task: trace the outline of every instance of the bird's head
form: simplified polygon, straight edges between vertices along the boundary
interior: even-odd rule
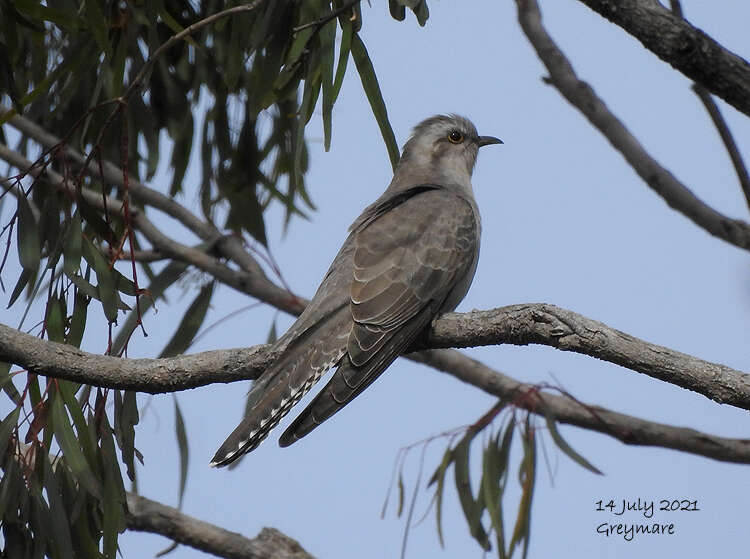
[[[480,136],[472,122],[465,118],[457,115],[437,115],[424,120],[415,127],[411,136],[404,146],[403,153],[395,174],[404,183],[411,182],[468,185],[475,165],[479,148],[486,145],[503,143],[500,139],[490,136]]]

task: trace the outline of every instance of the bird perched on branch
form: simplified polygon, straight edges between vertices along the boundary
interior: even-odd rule
[[[454,310],[467,292],[474,275],[479,254],[480,220],[470,181],[480,146],[503,143],[493,136],[479,136],[474,125],[464,117],[438,115],[418,123],[407,143],[387,190],[354,221],[347,238],[307,308],[276,344],[281,354],[254,385],[249,396],[253,405],[247,416],[218,449],[210,465],[225,466],[256,447],[329,368],[338,367],[329,382],[281,436],[279,443],[284,448],[307,434],[361,393],[403,352],[438,314]]]

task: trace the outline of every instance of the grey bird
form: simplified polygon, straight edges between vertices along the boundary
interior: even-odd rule
[[[275,343],[280,356],[254,385],[249,396],[253,408],[219,448],[210,465],[225,466],[256,447],[329,368],[338,367],[329,382],[280,437],[279,444],[284,448],[309,433],[368,387],[408,347],[437,315],[454,309],[467,292],[477,267],[480,239],[480,218],[470,182],[480,146],[503,143],[497,137],[479,136],[475,127],[466,117],[438,115],[418,123],[407,143],[387,190],[352,223],[349,234],[309,305],[285,334]]]

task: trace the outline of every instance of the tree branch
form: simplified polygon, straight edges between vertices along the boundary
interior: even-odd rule
[[[750,375],[719,364],[708,362],[674,350],[647,342],[574,312],[553,305],[536,303],[512,305],[491,310],[466,313],[449,313],[434,321],[428,336],[426,348],[437,348],[481,346],[506,343],[516,345],[539,344],[594,357],[699,393],[715,401],[750,410]]]
[[[521,345],[536,343],[593,356],[701,393],[712,399],[750,410],[750,375],[640,340],[573,312],[547,304],[525,304],[463,314],[450,313],[437,318],[423,339],[411,349],[461,347],[507,343]],[[275,358],[267,344],[243,349],[218,350],[163,359],[127,359],[91,354],[67,345],[45,341],[0,324],[0,360],[16,364],[38,374],[99,386],[153,393],[173,392],[216,383],[258,378]],[[694,430],[655,423],[578,402],[570,397],[538,393],[538,388],[518,382],[456,352],[431,351],[412,354],[413,359],[433,366],[481,389],[543,415],[551,414],[559,421],[605,433],[629,444],[660,446],[694,453],[725,461],[750,463],[750,441],[711,436]],[[538,394],[533,399],[524,396],[533,392]]]
[[[750,65],[746,60],[726,49],[707,34],[672,12],[656,0],[578,0],[623,29],[636,38],[649,50],[694,81],[699,83],[740,111],[750,116]]]
[[[722,461],[742,463],[750,463],[750,439],[735,439],[713,436],[689,428],[677,427],[649,421],[578,401],[567,394],[561,396],[542,392],[536,386],[520,382],[488,367],[454,350],[429,350],[410,355],[414,360],[449,374],[460,380],[539,415],[550,417],[559,422],[576,426],[599,432],[615,438],[626,444],[668,448],[700,455]]]
[[[263,528],[256,538],[251,539],[189,516],[178,510],[132,493],[126,493],[128,512],[126,519],[128,530],[149,532],[162,535],[176,542],[228,559],[313,559],[313,556],[306,552],[297,541],[272,528]]]
[[[261,278],[266,277],[261,267],[242,247],[241,239],[231,236],[225,236],[211,223],[202,220],[172,198],[130,177],[128,183],[129,193],[134,200],[159,210],[178,221],[202,240],[215,243],[227,257],[233,260],[245,271]],[[59,149],[59,156],[67,158],[81,168],[86,162],[86,157],[67,145],[63,144],[62,140],[25,118],[18,115],[10,119],[9,124],[26,136],[34,140],[49,150]],[[89,165],[83,170],[90,176],[101,179],[115,185],[120,189],[124,189],[124,172],[108,160],[102,160],[101,174],[98,165]]]
[[[750,375],[661,346],[649,343],[571,311],[547,304],[520,304],[484,311],[445,314],[434,321],[423,339],[410,350],[507,344],[517,345],[540,344],[595,357],[699,393],[715,401],[750,410]],[[220,350],[160,359],[127,359],[91,354],[67,345],[45,341],[0,324],[0,360],[14,363],[36,373],[98,386],[154,393],[172,392],[215,383],[257,378],[273,359],[265,344],[244,349]]]
[[[696,197],[690,190],[650,155],[617,117],[611,113],[605,104],[588,84],[577,77],[570,63],[544,29],[536,0],[516,0],[521,27],[550,74],[549,80],[571,104],[584,114],[588,119],[624,157],[641,178],[671,207],[684,215],[711,234],[743,249],[750,250],[750,226],[745,221],[730,218],[718,212]],[[622,3],[629,6],[633,4],[653,4],[642,0],[629,0]],[[580,0],[592,4],[607,4],[590,0]],[[675,17],[668,10],[664,10],[670,19]]]
[[[694,82],[692,88],[703,104],[720,136],[734,167],[748,206],[750,209],[750,176],[730,129],[727,123],[723,117],[719,108],[713,99],[710,92],[701,84]],[[681,5],[680,0],[670,0],[670,6],[673,13],[678,17],[684,19],[684,13]]]
[[[131,206],[130,211],[132,224],[136,230],[140,231],[156,250],[165,256],[189,263],[210,274],[221,282],[243,293],[248,294],[279,309],[296,315],[301,313],[306,304],[305,300],[296,297],[288,291],[272,283],[263,272],[255,273],[256,264],[251,256],[244,251],[240,239],[232,235],[214,237],[214,247],[223,248],[240,266],[241,270],[232,269],[216,258],[204,251],[182,244],[167,236],[147,218],[145,212]],[[43,178],[53,187],[67,192],[72,196],[76,195],[76,188],[57,173],[51,170],[42,170],[24,157],[0,143],[0,158],[26,173],[38,178]],[[107,197],[105,204],[100,193],[81,187],[80,192],[89,204],[101,210],[106,207],[110,215],[122,216],[122,201]]]

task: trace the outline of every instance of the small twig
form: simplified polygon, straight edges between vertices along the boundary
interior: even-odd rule
[[[716,128],[729,155],[737,175],[749,208],[750,208],[750,176],[728,125],[722,115],[718,106],[713,99],[709,91],[702,85],[697,82],[694,82],[692,89],[700,99],[706,109]],[[684,14],[681,4],[679,0],[670,0],[670,5],[674,14],[681,18],[684,18]]]
[[[732,161],[733,165],[747,202],[750,209],[750,176],[741,154],[730,130],[719,109],[719,108],[706,88],[699,84],[695,83],[692,88],[705,107],[717,130]]]

